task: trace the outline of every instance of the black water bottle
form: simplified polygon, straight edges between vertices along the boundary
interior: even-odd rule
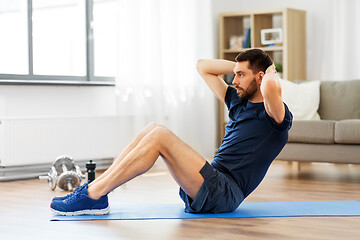
[[[96,163],[91,160],[86,163],[86,169],[88,181],[89,179],[91,183],[94,179],[95,181],[96,170],[95,172],[96,164]]]

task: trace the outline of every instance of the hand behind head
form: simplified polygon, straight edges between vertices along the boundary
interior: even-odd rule
[[[276,71],[274,63],[273,64],[269,66],[265,72],[266,73],[271,73],[269,72],[276,73]]]

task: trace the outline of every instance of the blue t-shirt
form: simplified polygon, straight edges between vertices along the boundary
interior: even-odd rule
[[[213,167],[232,176],[238,184],[244,195],[246,197],[258,186],[264,177],[270,165],[285,145],[288,139],[288,131],[292,124],[292,115],[285,103],[285,117],[283,121],[279,126],[266,112],[263,102],[259,103],[253,103],[249,101],[242,101],[238,96],[235,89],[229,86],[226,93],[225,102],[229,111],[229,121],[226,127],[224,138],[221,145],[212,162]]]

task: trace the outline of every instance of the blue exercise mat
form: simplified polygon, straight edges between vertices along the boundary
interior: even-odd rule
[[[360,216],[360,202],[356,201],[317,201],[313,202],[243,202],[235,212],[214,214],[193,214],[184,212],[184,204],[143,204],[139,205],[131,204],[115,206],[112,206],[110,210],[110,214],[98,216],[91,215],[69,216],[54,215],[51,220],[70,221],[95,220],[133,220],[156,219],[184,219],[207,218],[249,218],[272,217],[298,217],[321,216]]]

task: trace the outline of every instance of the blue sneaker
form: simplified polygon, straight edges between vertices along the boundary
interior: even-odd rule
[[[71,193],[66,195],[67,196],[59,197],[55,197],[51,200],[54,201],[60,201],[64,200],[68,198],[77,192],[82,190],[82,188],[86,187],[87,189],[87,187],[90,182],[91,181],[88,181],[81,186],[77,188]]]
[[[52,211],[58,214],[63,215],[105,215],[109,213],[109,208],[108,199],[107,195],[102,196],[99,200],[95,200],[87,196],[88,194],[87,187],[82,187],[81,189],[67,198],[61,201],[52,201],[50,207]]]

